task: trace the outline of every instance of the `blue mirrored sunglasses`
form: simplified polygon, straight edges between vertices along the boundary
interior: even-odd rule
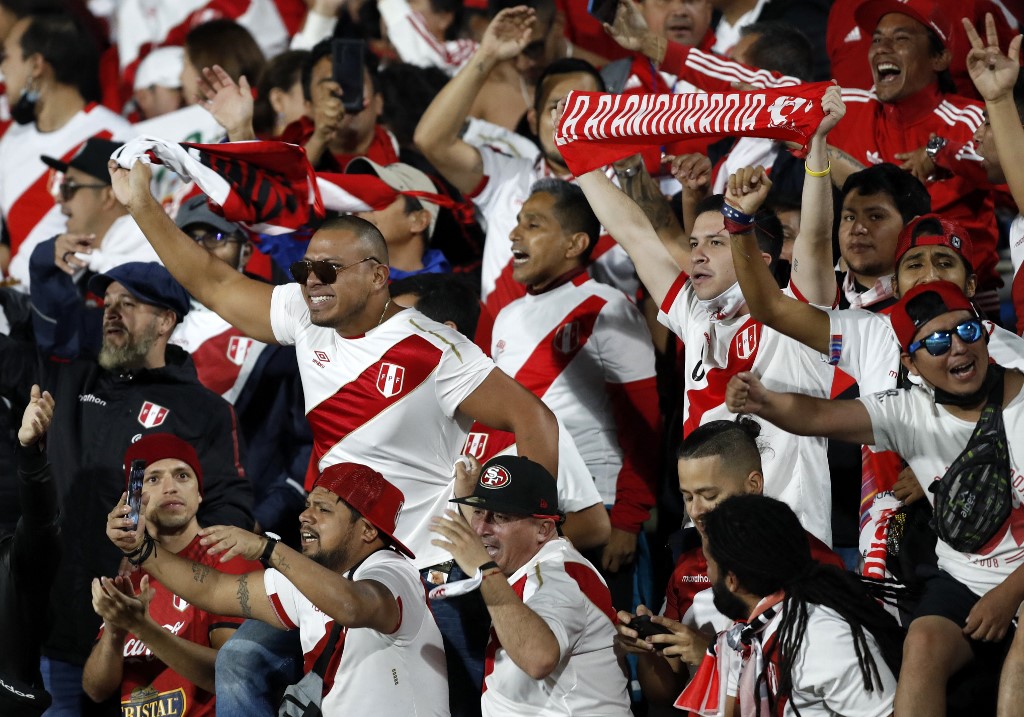
[[[908,348],[908,353],[912,354],[923,347],[933,356],[939,356],[948,352],[952,344],[952,336],[954,332],[964,343],[975,343],[985,335],[985,330],[980,320],[976,319],[971,319],[960,323],[953,329],[949,330],[937,331],[911,344]]]

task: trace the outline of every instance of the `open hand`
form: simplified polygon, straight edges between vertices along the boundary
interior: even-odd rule
[[[267,544],[267,538],[235,526],[218,525],[204,528],[199,531],[200,543],[207,546],[207,554],[216,555],[222,553],[220,562],[225,562],[239,555],[249,560],[257,560],[261,555]]]
[[[21,446],[29,446],[35,444],[47,431],[52,420],[54,408],[54,400],[51,394],[40,390],[40,385],[32,385],[30,396],[30,401],[24,412],[21,426],[18,432],[18,438]]]
[[[198,81],[199,90],[202,94],[201,105],[208,110],[217,122],[228,131],[229,138],[233,141],[254,138],[252,123],[254,103],[251,89],[246,77],[241,75],[237,84],[219,65],[203,68]]]
[[[631,0],[619,0],[614,21],[611,25],[604,23],[603,27],[609,36],[625,49],[635,52],[641,51],[650,32],[648,25],[638,6]]]
[[[996,100],[1011,94],[1019,73],[1019,63],[1022,38],[1020,34],[1012,39],[1005,55],[1000,51],[998,35],[994,18],[990,13],[986,13],[986,41],[983,42],[972,22],[967,18],[963,18],[962,22],[971,45],[966,61],[968,72],[980,95],[987,101]]]
[[[448,551],[467,575],[474,576],[481,565],[492,560],[481,540],[461,513],[451,510],[446,510],[444,517],[432,517],[432,524],[429,529],[444,539],[432,539],[430,544],[444,549]]]
[[[480,42],[479,52],[488,54],[498,61],[510,60],[520,54],[530,41],[536,19],[535,10],[523,5],[504,9],[496,15],[488,26]]]

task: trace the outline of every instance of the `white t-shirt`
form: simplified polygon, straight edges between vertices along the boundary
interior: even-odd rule
[[[422,15],[414,11],[406,0],[379,0],[378,7],[381,17],[385,24],[388,38],[403,62],[422,67],[438,67],[453,77],[477,50],[477,43],[469,38],[442,42],[437,40],[429,30]]]
[[[447,717],[449,713],[447,672],[441,635],[426,602],[424,589],[418,572],[407,559],[391,550],[384,549],[367,557],[348,578],[355,580],[373,580],[387,588],[399,603],[400,620],[393,633],[385,634],[369,628],[343,628],[339,637],[334,673],[329,668],[325,678],[326,693],[321,708],[325,715],[375,715]],[[334,621],[314,605],[276,569],[264,571],[265,588],[278,617],[287,628],[299,630],[307,671],[323,651]]]
[[[723,15],[715,29],[716,42],[712,47],[713,52],[725,56],[741,38],[741,29],[746,26],[755,22],[768,0],[757,0],[754,6],[738,18],[735,23],[730,23]]]
[[[33,122],[25,125],[11,124],[0,140],[0,205],[12,242],[12,258],[8,271],[10,276],[20,281],[19,288],[29,291],[29,257],[37,244],[65,231],[67,220],[48,187],[51,169],[40,160],[43,155],[69,162],[83,142],[92,137],[109,138],[129,126],[125,120],[104,107],[93,104],[78,112],[62,128],[49,132],[40,132]]]
[[[378,470],[404,493],[405,502],[395,535],[416,554],[416,566],[423,568],[449,559],[447,551],[431,545],[430,518],[442,515],[452,494],[452,464],[464,447],[471,420],[456,410],[496,366],[468,338],[412,309],[406,309],[360,337],[343,338],[333,329],[313,326],[299,285],[289,284],[274,288],[271,306],[271,324],[278,343],[295,346],[307,414],[314,436],[314,453],[320,470],[340,462],[359,462]]]
[[[804,717],[887,717],[892,713],[896,684],[896,678],[881,656],[876,640],[869,632],[865,631],[869,650],[877,668],[882,685],[869,692],[865,689],[849,623],[832,609],[821,605],[808,604],[808,614],[806,630],[792,673],[792,690],[783,710],[784,717],[795,717],[794,705]],[[782,616],[781,610],[762,634],[762,644],[768,645],[775,638]],[[777,666],[769,663],[768,670],[775,672]]]
[[[497,641],[493,630],[487,652],[495,657],[485,674],[485,689],[481,702],[483,717],[521,717],[528,714],[543,717],[574,715],[627,717],[630,713],[625,677],[618,665],[613,649],[615,634],[610,594],[597,570],[562,537],[545,543],[535,557],[507,579],[527,606],[542,618],[554,634],[559,646],[561,660],[549,676],[541,680],[534,680],[516,665]]]
[[[757,322],[749,314],[713,323],[697,298],[690,281],[682,273],[664,299],[657,319],[683,340],[685,347],[684,435],[712,420],[736,420],[725,404],[725,389],[731,377],[742,371],[753,371],[769,390],[800,393],[829,399],[834,371],[821,354]],[[795,511],[803,526],[828,546],[832,545],[831,522],[831,489],[825,438],[800,437],[784,432],[765,421],[759,421],[761,428],[760,438],[769,449],[762,454],[765,494],[785,502]],[[787,295],[794,296],[792,289],[786,289]]]
[[[932,482],[940,479],[966,446],[976,424],[953,416],[944,406],[934,403],[931,391],[923,386],[916,386],[908,391],[896,390],[881,392],[859,399],[871,417],[876,449],[895,451],[909,463],[930,502],[934,503],[934,496],[928,489]],[[1004,527],[976,554],[963,553],[955,550],[939,539],[936,548],[938,566],[980,596],[997,586],[1024,561],[1024,510],[1021,506],[1024,495],[1024,390],[1002,411],[1010,457],[1012,511]]]
[[[624,461],[611,399],[606,390],[606,384],[626,384],[654,379],[655,371],[652,339],[642,316],[620,291],[579,274],[575,279],[542,294],[529,294],[514,301],[499,312],[492,331],[491,354],[498,366],[540,398],[566,426],[582,456],[606,505],[615,503],[616,485]]]

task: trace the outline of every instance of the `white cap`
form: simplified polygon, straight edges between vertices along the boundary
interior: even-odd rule
[[[176,46],[168,46],[154,49],[142,60],[136,71],[133,90],[146,89],[156,85],[169,88],[181,88],[180,76],[182,71],[184,59],[184,48]]]

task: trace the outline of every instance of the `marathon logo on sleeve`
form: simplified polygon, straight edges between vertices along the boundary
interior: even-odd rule
[[[777,90],[760,90],[748,92],[621,95],[606,93],[572,91],[567,97],[565,109],[555,135],[555,141],[570,169],[577,176],[651,146],[660,146],[685,137],[753,136],[796,142],[805,147],[824,116],[819,102],[829,83],[813,83]]]

